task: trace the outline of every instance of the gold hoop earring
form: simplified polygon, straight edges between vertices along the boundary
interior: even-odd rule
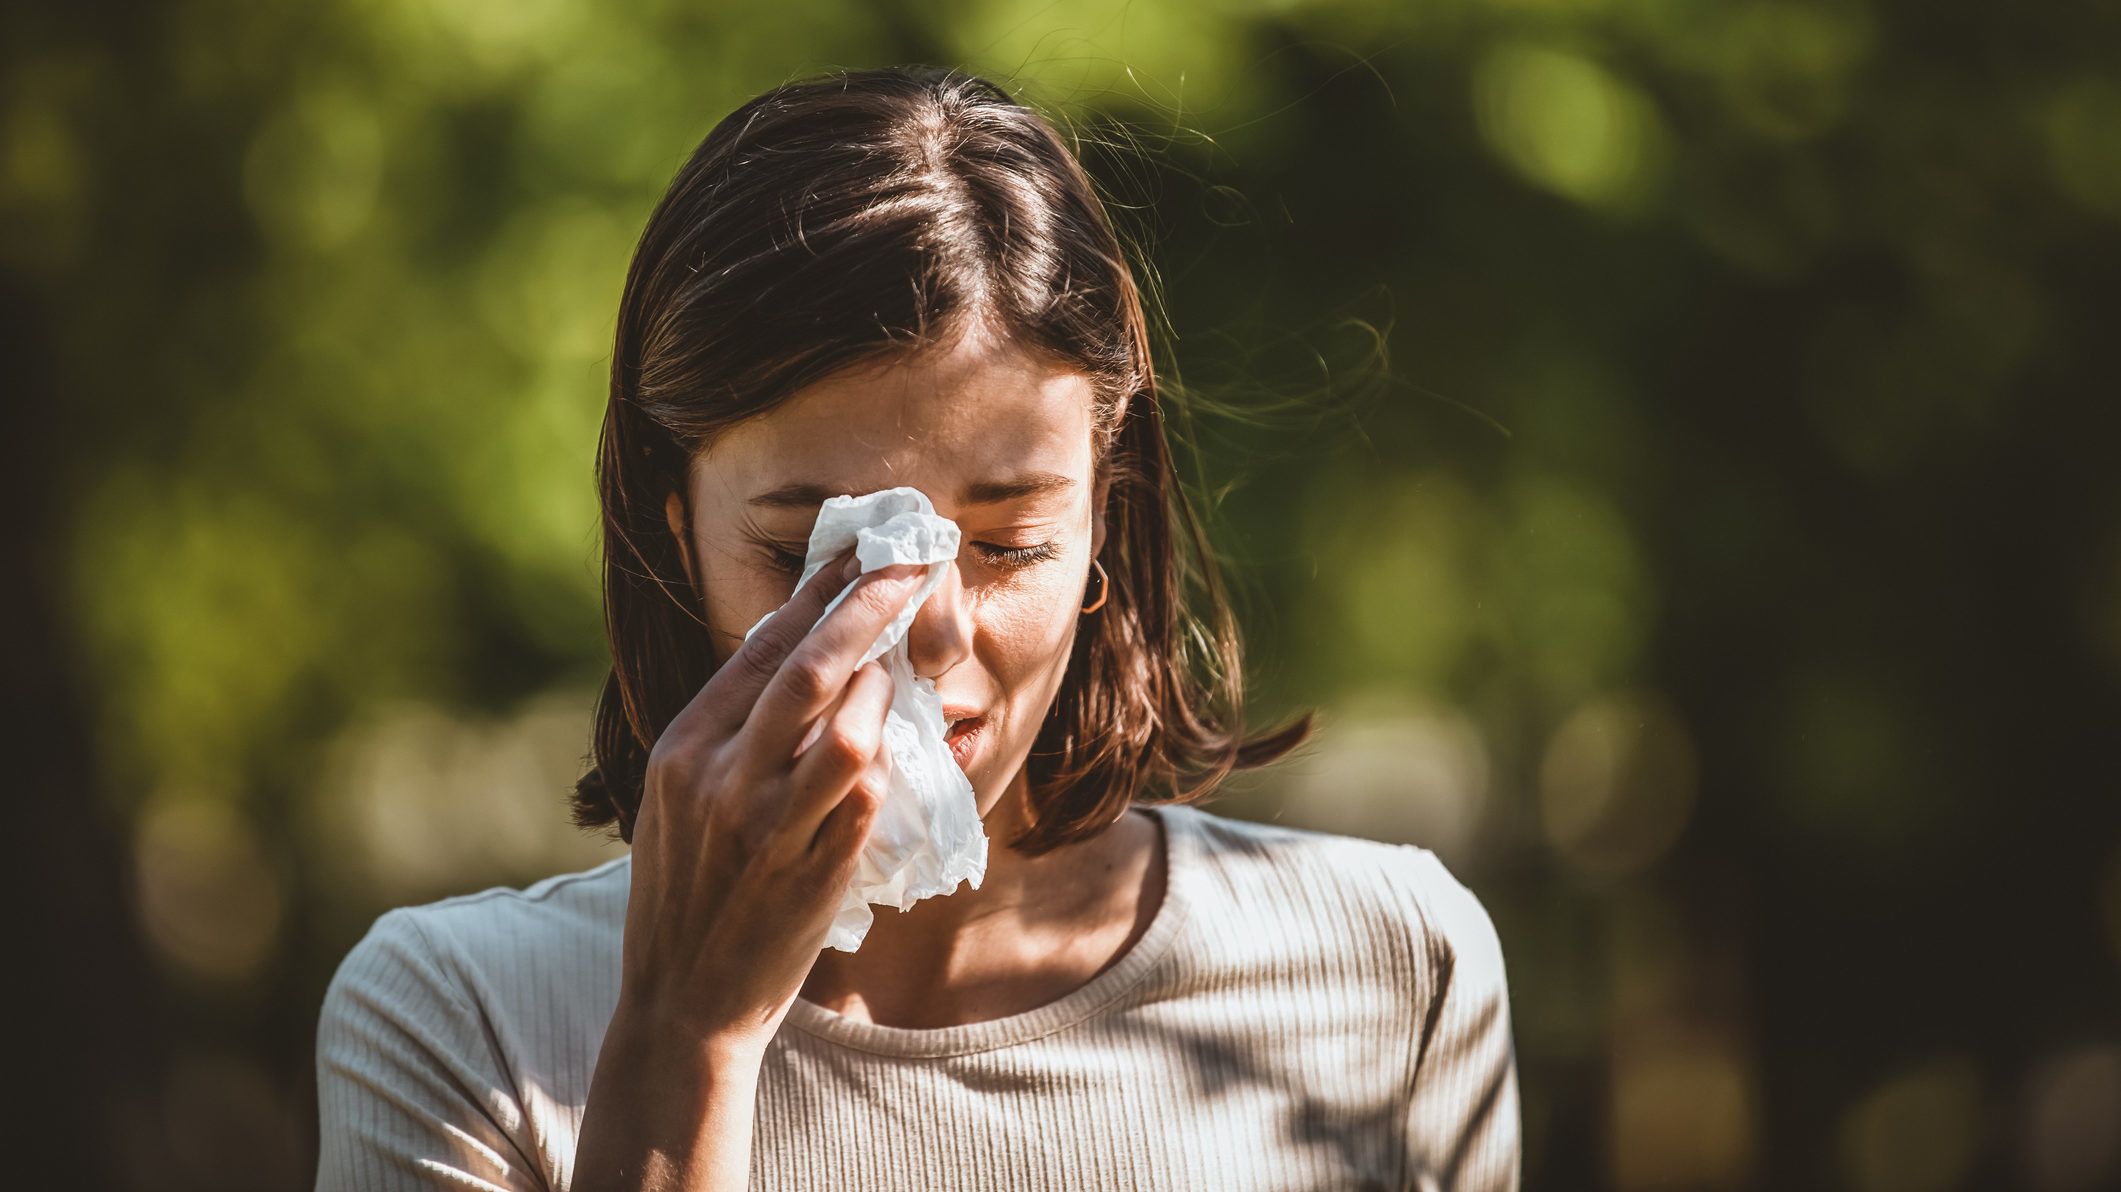
[[[1110,586],[1108,577],[1099,561],[1093,559],[1093,565],[1100,580],[1100,595],[1094,603],[1079,610],[1083,613],[1093,612],[1102,607],[1109,595]]]

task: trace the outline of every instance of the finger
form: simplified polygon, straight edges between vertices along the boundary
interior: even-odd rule
[[[679,715],[701,717],[723,734],[733,734],[744,722],[761,692],[777,672],[788,655],[816,623],[823,610],[848,583],[855,556],[852,545],[824,565],[727,658]]]
[[[881,811],[885,788],[881,777],[874,782],[863,781],[851,786],[825,816],[810,846],[808,857],[814,863],[825,865],[836,871],[851,872]]]
[[[864,654],[918,587],[927,568],[912,564],[897,564],[861,575],[841,600],[792,650],[760,694],[743,729],[756,760],[776,765],[793,756],[802,733],[839,697]]]
[[[797,759],[787,787],[787,802],[781,817],[783,838],[808,848],[824,820],[851,787],[872,766],[883,747],[883,729],[894,692],[888,670],[878,661],[873,661],[858,669],[833,709],[820,720],[817,738]]]

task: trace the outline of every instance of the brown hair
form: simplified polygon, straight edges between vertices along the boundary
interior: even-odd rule
[[[718,431],[768,410],[829,373],[933,346],[976,319],[1092,380],[1097,475],[1111,478],[1103,565],[1110,597],[1079,630],[1063,681],[1026,764],[1034,826],[1007,846],[1031,856],[1102,831],[1133,801],[1196,802],[1234,770],[1274,761],[1309,735],[1311,714],[1258,738],[1244,736],[1240,639],[1202,527],[1176,478],[1167,447],[1141,295],[1093,183],[1050,124],[989,80],[937,67],[842,71],[781,85],[735,109],[705,137],[649,217],[625,280],[596,474],[603,512],[605,620],[614,662],[597,705],[591,769],[573,791],[573,821],[587,829],[614,823],[630,843],[650,746],[715,669],[678,544],[663,515],[668,492],[687,492],[687,466]],[[1189,584],[1201,590],[1197,606],[1181,598]]]

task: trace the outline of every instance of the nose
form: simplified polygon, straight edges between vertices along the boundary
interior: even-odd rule
[[[905,639],[909,661],[915,675],[933,679],[941,676],[971,652],[972,631],[970,608],[958,565],[953,561],[944,568],[942,579],[910,623]]]

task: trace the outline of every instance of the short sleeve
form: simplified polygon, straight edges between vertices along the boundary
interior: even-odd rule
[[[1516,1063],[1506,972],[1498,933],[1482,903],[1428,850],[1402,844],[1409,857],[1415,897],[1428,932],[1423,948],[1435,993],[1417,1030],[1414,1088],[1406,1119],[1409,1189],[1457,1192],[1514,1192],[1520,1182],[1521,1132]]]
[[[439,1189],[525,1192],[547,1188],[516,1138],[525,1120],[482,1017],[455,982],[413,913],[403,907],[383,914],[340,964],[322,1004],[316,1048],[320,1134],[317,1192],[351,1189],[386,1192]]]

